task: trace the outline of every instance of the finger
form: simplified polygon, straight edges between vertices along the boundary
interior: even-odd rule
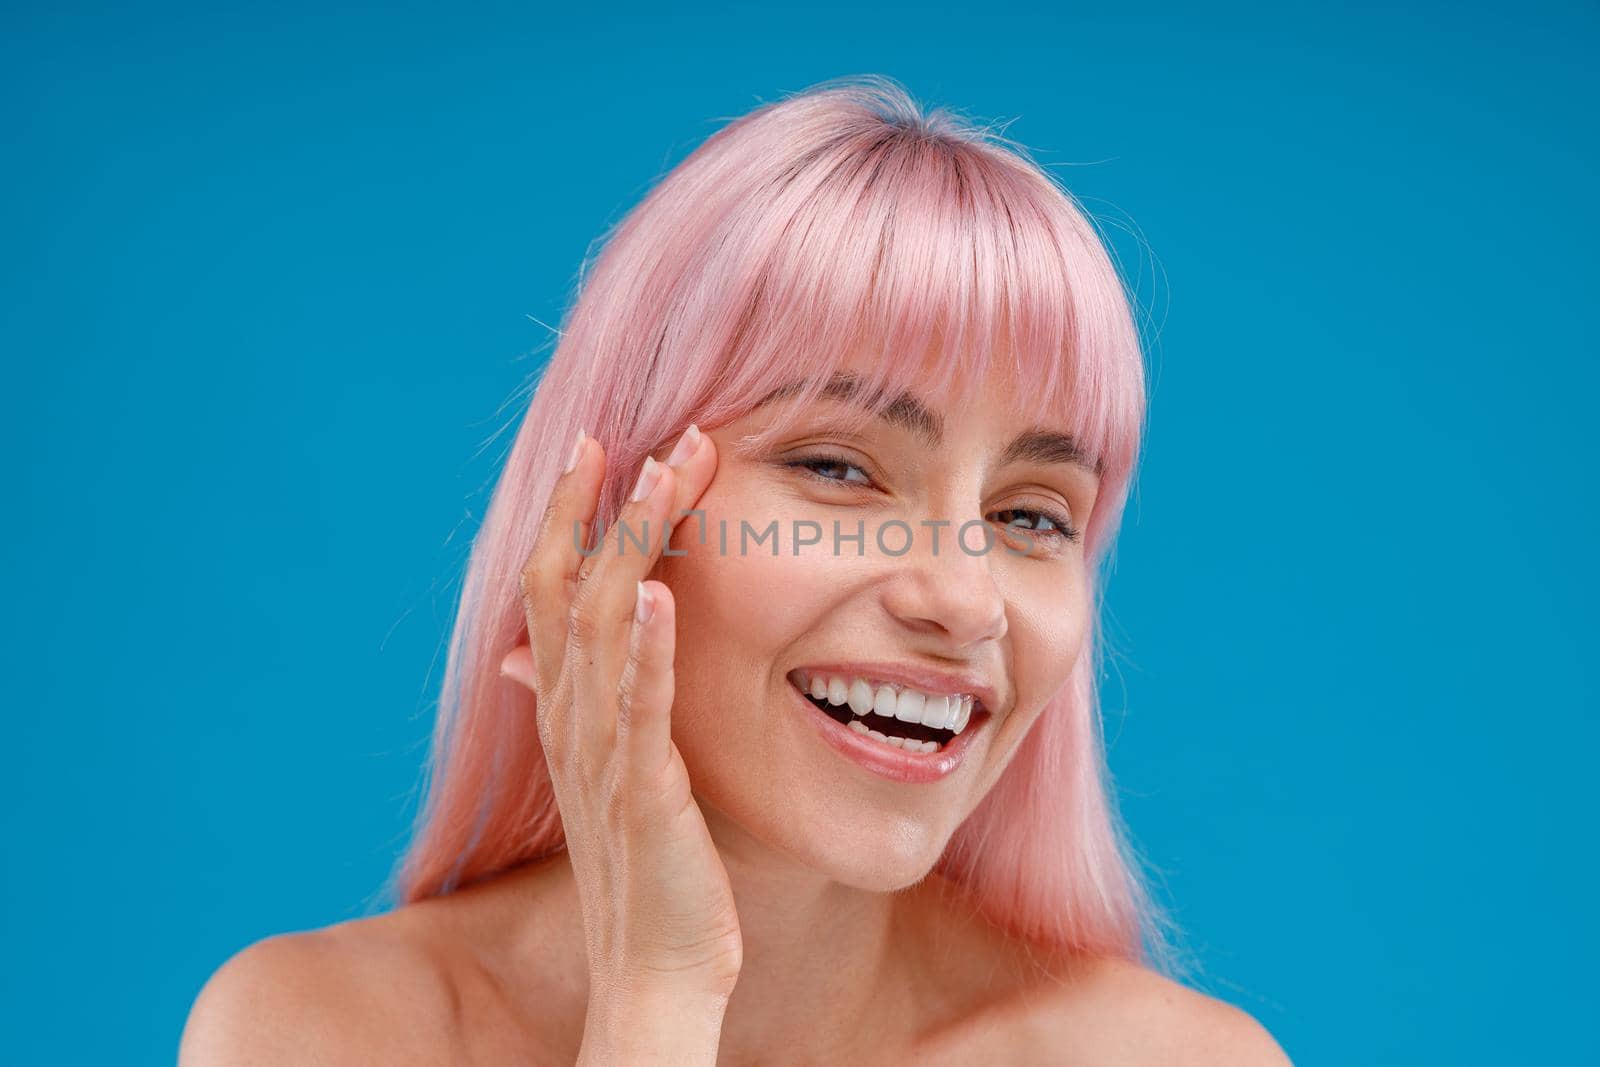
[[[558,678],[568,642],[568,620],[578,584],[578,571],[590,538],[605,468],[604,451],[581,430],[568,463],[572,466],[558,478],[541,519],[540,528],[522,572],[522,593],[532,655],[535,692],[551,693]]]
[[[691,514],[691,510],[709,485],[717,465],[717,450],[711,438],[692,423],[674,443],[656,448],[650,455],[659,462],[666,462],[675,472],[677,480],[673,503],[666,520],[674,538],[679,525],[689,525],[695,539],[704,543],[704,516]],[[600,560],[592,557],[580,566],[579,583],[587,580]]]
[[[554,718],[565,703],[558,692],[546,689],[544,699],[538,699],[540,691],[536,682],[534,656],[530,645],[523,643],[513,648],[502,660],[500,666],[500,675],[524,687],[535,695],[535,723],[540,745],[547,759],[559,760],[566,749],[566,723],[571,721],[571,715],[561,716],[562,722],[558,724]]]
[[[638,583],[635,615],[629,657],[619,682],[617,752],[626,773],[649,777],[658,775],[671,756],[671,712],[675,689],[674,663],[675,649],[675,601],[668,587],[658,580]]]
[[[618,523],[627,522],[626,538],[615,526],[606,535],[602,550],[579,564],[579,591],[573,601],[584,598],[583,588],[597,581],[594,613],[574,611],[573,629],[583,633],[610,628],[612,621],[631,627],[621,614],[624,597],[630,607],[635,597],[628,584],[639,580],[652,572],[672,536],[678,538],[678,553],[691,537],[706,542],[706,516],[691,513],[717,471],[717,445],[692,422],[672,444],[657,447],[649,458],[667,462],[661,474],[674,475],[676,484],[669,489],[672,506],[664,515],[655,504],[626,504]],[[602,571],[607,560],[623,553],[631,554],[638,566],[621,569],[608,578]],[[679,525],[691,525],[691,531],[684,537],[676,537]],[[614,735],[614,723],[599,723],[607,729],[601,738]],[[607,663],[600,677],[616,678]],[[658,491],[669,493],[664,482]],[[643,554],[637,544],[646,541]]]
[[[661,555],[674,504],[694,504],[708,485],[716,465],[716,453],[710,438],[691,424],[667,452],[668,465],[649,456],[622,510],[596,552],[582,561],[568,625],[569,641],[564,669],[579,670],[596,692],[608,694],[607,699],[587,706],[590,710],[572,725],[572,734],[579,751],[592,760],[604,760],[616,743],[617,721],[615,704],[610,700],[627,657],[637,583],[653,570]]]
[[[713,440],[692,423],[669,456],[678,476],[676,496],[668,520],[673,529],[673,537],[679,541],[676,551],[684,551],[685,536],[703,544],[705,540],[705,516],[690,513],[711,482],[718,463],[718,454]],[[676,528],[681,525],[689,529],[683,537],[677,537]]]
[[[582,755],[602,762],[616,743],[616,708],[613,696],[628,652],[638,582],[650,572],[661,552],[664,525],[675,490],[676,476],[672,468],[647,457],[639,478],[612,527],[606,533],[598,552],[583,562],[589,573],[580,579],[568,623],[569,644],[563,670],[570,671],[576,687],[603,698],[585,702],[583,714],[572,725],[572,737]]]

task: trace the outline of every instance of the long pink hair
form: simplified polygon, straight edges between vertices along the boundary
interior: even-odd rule
[[[1074,670],[993,788],[950,841],[937,869],[966,887],[987,917],[1031,943],[1168,967],[1164,915],[1150,897],[1109,793],[1096,681],[1104,658],[1100,622],[1104,567],[1136,469],[1145,413],[1145,376],[1139,336],[1123,281],[1077,201],[1011,140],[940,108],[925,114],[898,83],[878,75],[826,81],[731,120],[677,166],[612,229],[588,269],[516,437],[472,549],[443,677],[426,799],[391,888],[406,903],[449,892],[563,847],[563,831],[538,738],[533,697],[498,676],[501,658],[526,635],[518,579],[548,495],[581,426],[598,439],[609,460],[598,523],[614,518],[645,457],[693,421],[708,429],[733,421],[776,390],[800,388],[763,442],[798,414],[852,352],[867,344],[878,359],[859,379],[884,404],[904,388],[927,396],[998,371],[1022,382],[1040,420],[1060,421],[1100,459],[1102,488],[1083,530],[1093,590],[1092,618]]]

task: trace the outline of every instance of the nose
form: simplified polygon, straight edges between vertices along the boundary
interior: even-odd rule
[[[914,632],[936,635],[951,651],[971,648],[986,640],[997,640],[1007,633],[1008,621],[1005,599],[993,573],[991,556],[1003,550],[992,532],[987,541],[975,530],[969,530],[958,544],[955,525],[940,530],[935,544],[932,528],[918,526],[909,552],[887,562],[894,575],[882,588],[882,601],[889,614]]]

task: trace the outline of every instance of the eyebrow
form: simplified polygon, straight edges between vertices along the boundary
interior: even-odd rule
[[[1103,475],[1103,463],[1092,457],[1087,449],[1072,435],[1036,426],[1018,433],[1001,452],[1000,465],[1018,462],[1075,465],[1097,476]],[[944,419],[909,391],[901,391],[878,416],[886,421],[908,430],[923,438],[930,448],[938,448],[944,440]],[[868,406],[865,398],[866,388],[859,378],[845,371],[833,375],[822,387],[819,395],[863,407]],[[796,381],[774,389],[757,403],[757,408],[801,391],[803,383]]]
[[[1032,462],[1042,464],[1068,464],[1077,466],[1099,477],[1103,474],[1103,463],[1091,458],[1086,449],[1071,435],[1036,427],[1017,435],[1003,450],[1000,461],[1001,466],[1014,462]]]

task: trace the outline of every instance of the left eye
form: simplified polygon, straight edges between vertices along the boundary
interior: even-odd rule
[[[1022,522],[1026,522],[1027,526],[1022,526],[1022,530],[1031,530],[1038,534],[1056,530],[1056,520],[1043,512],[1036,512],[1025,507],[1010,507],[1002,512],[994,512],[1002,526],[1015,526]]]
[[[1050,512],[1032,509],[1005,509],[995,513],[998,520],[1003,525],[1030,533],[1076,541],[1078,533],[1065,519]],[[1021,522],[1028,522],[1026,526],[1020,525]]]

